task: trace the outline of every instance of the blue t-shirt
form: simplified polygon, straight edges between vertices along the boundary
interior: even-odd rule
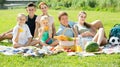
[[[74,37],[74,33],[72,29],[75,23],[74,22],[70,22],[70,20],[68,23],[70,27],[71,28],[67,28],[61,24],[60,25],[60,26],[57,32],[56,33],[57,36],[60,35],[64,34],[65,36]],[[66,32],[65,30],[66,28]]]

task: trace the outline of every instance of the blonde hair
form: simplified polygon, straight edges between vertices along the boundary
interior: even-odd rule
[[[38,6],[41,10],[41,5],[46,5],[48,8],[48,5],[44,2],[40,2]]]
[[[43,17],[42,15],[40,21],[47,20],[49,20],[47,15],[43,15]]]
[[[27,18],[25,17],[27,16],[23,13],[19,13],[17,17],[17,19],[23,17]]]
[[[43,24],[44,24],[43,21],[45,20],[49,21],[49,19],[47,15],[43,15],[42,17],[41,15],[40,23]],[[48,23],[48,22],[47,21],[47,23]]]

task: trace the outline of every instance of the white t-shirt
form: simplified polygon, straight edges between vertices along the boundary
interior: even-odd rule
[[[13,45],[15,43],[14,40],[16,38],[18,31],[19,26],[21,29],[22,27],[22,30],[24,31],[20,32],[18,39],[18,43],[24,45],[26,42],[27,44],[28,38],[32,37],[32,36],[28,27],[27,24],[24,24],[24,25],[20,27],[21,26],[17,25],[13,28],[13,39],[12,37]]]

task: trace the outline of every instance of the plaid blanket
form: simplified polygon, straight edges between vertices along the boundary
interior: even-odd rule
[[[26,47],[16,48],[5,46],[0,46],[0,53],[4,54],[5,55],[13,55],[20,54],[24,56],[33,56],[44,57],[46,55],[50,55],[58,53],[62,51],[63,53],[64,50],[62,48],[58,47],[58,46],[53,49],[52,47],[48,46],[43,46],[41,49],[36,47],[30,46]],[[99,54],[97,53],[102,54],[103,53],[107,54],[120,53],[120,46],[110,47],[106,46],[108,47],[104,47],[100,52],[87,53],[89,52],[68,52],[68,55],[71,56],[75,55],[82,56],[95,56],[96,53]],[[52,49],[54,50],[49,50]]]
[[[24,56],[38,56],[43,57],[45,55],[49,55],[53,54],[53,51],[52,51],[48,49],[52,47],[45,47],[45,45],[42,49],[35,47],[31,46],[27,47],[16,48],[5,46],[0,46],[0,53],[4,54],[5,55],[13,55],[20,54]]]

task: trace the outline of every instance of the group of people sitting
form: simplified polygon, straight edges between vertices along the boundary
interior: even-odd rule
[[[26,10],[28,14],[27,18],[23,13],[18,14],[17,19],[17,25],[11,30],[2,34],[0,34],[0,41],[4,40],[5,39],[12,39],[13,47],[15,48],[29,46],[35,46],[39,44],[39,45],[46,46],[48,45],[54,47],[58,45],[59,44],[58,40],[54,39],[54,36],[58,36],[63,34],[63,31],[65,36],[74,37],[78,37],[78,35],[80,35],[84,38],[86,38],[97,43],[97,44],[101,46],[101,45],[105,45],[107,42],[107,40],[104,29],[102,22],[99,20],[97,20],[91,23],[87,23],[86,20],[87,15],[86,12],[82,11],[78,14],[78,22],[76,23],[69,21],[68,20],[68,14],[65,12],[60,12],[58,16],[59,22],[60,22],[60,26],[56,33],[56,31],[54,22],[54,18],[50,15],[48,13],[48,5],[44,2],[40,2],[39,7],[40,11],[41,9],[42,14],[38,16],[36,14],[35,16],[36,8],[36,7],[34,3],[31,2],[27,5]],[[69,28],[67,31],[66,28]]]

